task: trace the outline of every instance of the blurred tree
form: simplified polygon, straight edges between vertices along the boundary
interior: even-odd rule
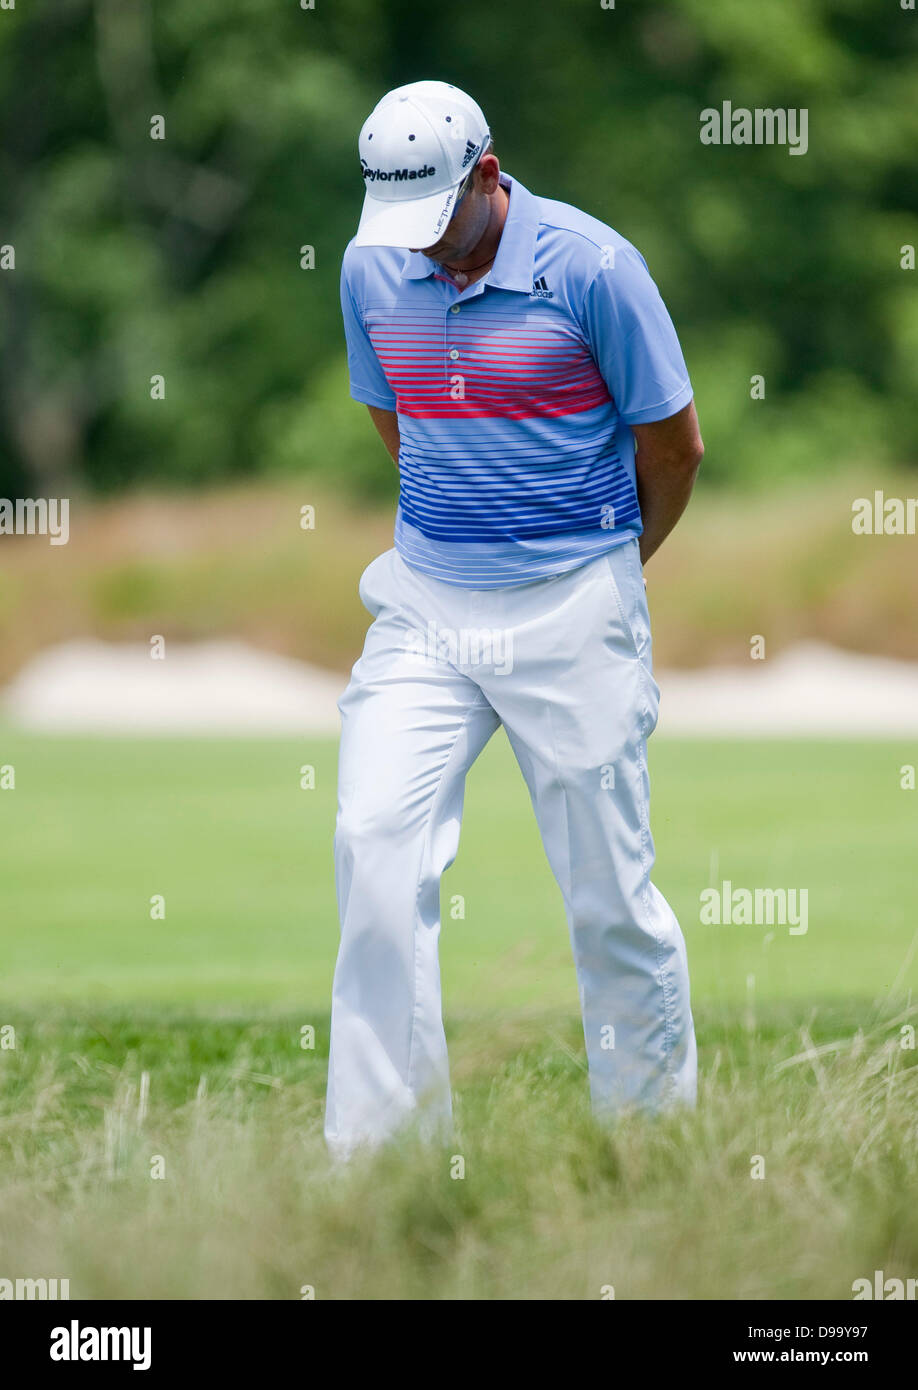
[[[643,251],[677,322],[692,373],[708,451],[703,476],[750,482],[847,463],[918,458],[914,363],[918,341],[917,272],[901,268],[900,247],[917,243],[918,15],[883,0],[679,0],[603,9],[598,0],[564,0],[536,9],[520,0],[420,10],[405,0],[316,0],[315,10],[257,0],[39,0],[0,12],[0,246],[13,247],[16,265],[0,270],[0,494],[58,493],[82,483],[103,490],[148,480],[193,482],[280,468],[323,471],[359,494],[392,492],[392,468],[357,406],[346,402],[337,269],[362,201],[355,142],[362,121],[385,89],[426,75],[452,80],[472,92],[487,112],[503,165],[533,191],[575,203],[612,224]],[[809,150],[797,158],[780,146],[703,146],[699,113],[728,99],[736,107],[805,107],[809,114]],[[765,376],[765,400],[749,395],[752,375]],[[315,269],[301,269],[303,246],[314,247]],[[164,378],[164,399],[151,398],[152,377]]]

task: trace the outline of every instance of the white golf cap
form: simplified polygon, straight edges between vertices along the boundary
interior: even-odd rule
[[[383,97],[363,126],[359,139],[360,163],[367,191],[355,240],[358,246],[376,245],[424,249],[438,242],[455,208],[459,187],[491,138],[484,115],[475,101],[454,85],[436,81],[419,81],[394,89]]]

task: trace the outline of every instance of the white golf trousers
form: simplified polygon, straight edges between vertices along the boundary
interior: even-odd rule
[[[652,676],[650,630],[637,540],[629,540],[579,568],[521,586],[478,591],[445,584],[410,567],[393,548],[376,558],[360,577],[360,598],[374,619],[339,706],[342,718],[335,859],[341,937],[334,979],[325,1137],[332,1155],[346,1159],[358,1145],[377,1146],[410,1119],[429,1137],[449,1137],[451,1106],[438,957],[441,875],[457,855],[466,773],[492,734],[503,723],[529,790],[546,854],[563,896],[578,981],[594,1114],[608,1116],[629,1105],[655,1110],[672,1103],[696,1101],[696,1051],[684,940],[675,915],[649,878],[655,855],[650,830],[646,739],[656,725],[660,692]]]

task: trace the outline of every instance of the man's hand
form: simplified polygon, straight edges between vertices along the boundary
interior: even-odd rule
[[[690,403],[670,418],[657,422],[632,426],[637,448],[635,460],[638,494],[644,530],[639,541],[642,565],[656,551],[676,524],[687,506],[704,450],[694,403]]]
[[[398,467],[400,440],[397,413],[370,406],[367,406],[373,422],[393,460]]]

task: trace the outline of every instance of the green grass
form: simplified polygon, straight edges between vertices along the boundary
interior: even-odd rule
[[[0,792],[3,893],[0,952],[0,1096],[0,1277],[70,1277],[72,1296],[297,1298],[307,1284],[322,1298],[599,1298],[610,1283],[619,1298],[849,1298],[855,1277],[918,1275],[918,1053],[905,1047],[916,979],[913,862],[918,794],[900,789],[898,771],[915,753],[901,744],[657,742],[651,746],[659,883],[679,913],[688,941],[702,1074],[698,1111],[655,1119],[631,1115],[606,1132],[590,1119],[575,983],[559,895],[546,868],[524,788],[503,738],[495,740],[471,773],[461,852],[444,885],[444,907],[461,894],[465,918],[445,920],[442,956],[457,1135],[443,1152],[404,1145],[342,1172],[330,1170],[321,1137],[330,984],[337,938],[331,860],[336,749],[329,742],[46,739],[0,734],[0,765],[15,766],[16,790]],[[737,886],[808,888],[809,929],[700,925],[699,892],[727,877]],[[150,920],[150,895],[165,895],[166,920]],[[302,764],[316,766],[316,790],[299,789]],[[315,1026],[315,1049],[300,1048],[302,1025]],[[754,1155],[765,1158],[765,1178],[751,1177]],[[158,1154],[166,1176],[150,1178]]]
[[[326,1008],[337,942],[332,864],[336,755],[333,742],[41,738],[0,735],[0,763],[15,766],[16,790],[0,792],[0,844],[3,848],[3,915],[0,924],[0,1002],[65,1000]],[[696,999],[745,1004],[751,975],[756,998],[808,1002],[878,996],[916,981],[906,962],[916,929],[912,863],[918,828],[918,793],[900,789],[898,768],[916,754],[907,744],[667,741],[651,743],[658,884],[672,901],[687,935]],[[471,772],[460,855],[444,881],[443,974],[448,1008],[576,1008],[577,997],[561,900],[544,858],[525,789],[503,734],[497,735]],[[738,887],[803,887],[809,892],[808,932],[792,936],[786,927],[704,926],[699,922],[700,892],[726,878]],[[300,767],[315,766],[316,789],[300,789]],[[152,896],[165,897],[165,920],[150,919]],[[455,896],[463,898],[464,919],[451,916]]]
[[[699,1015],[702,1077],[698,1111],[652,1121],[635,1115],[604,1132],[589,1117],[576,1020],[551,1014],[522,1020],[466,1019],[449,1028],[458,1132],[446,1149],[425,1151],[408,1142],[339,1173],[329,1168],[319,1133],[324,1083],[324,1047],[306,1053],[297,1046],[302,1015],[267,1019],[255,1011],[217,1020],[158,1010],[76,1018],[53,1012],[24,1019],[16,1050],[4,1053],[0,1109],[0,1238],[5,1276],[70,1278],[73,1298],[296,1298],[310,1285],[318,1298],[598,1299],[611,1284],[618,1299],[851,1298],[852,1282],[882,1268],[888,1277],[912,1278],[918,1270],[918,1210],[916,1204],[918,1068],[897,1043],[899,1020],[875,1016],[865,1037],[860,1012],[822,1011],[802,1038],[794,1032],[795,1011],[784,1008],[750,1031],[703,1006]],[[143,1072],[150,1078],[145,1114],[139,1105]],[[764,1176],[752,1177],[756,1156],[764,1160]]]

